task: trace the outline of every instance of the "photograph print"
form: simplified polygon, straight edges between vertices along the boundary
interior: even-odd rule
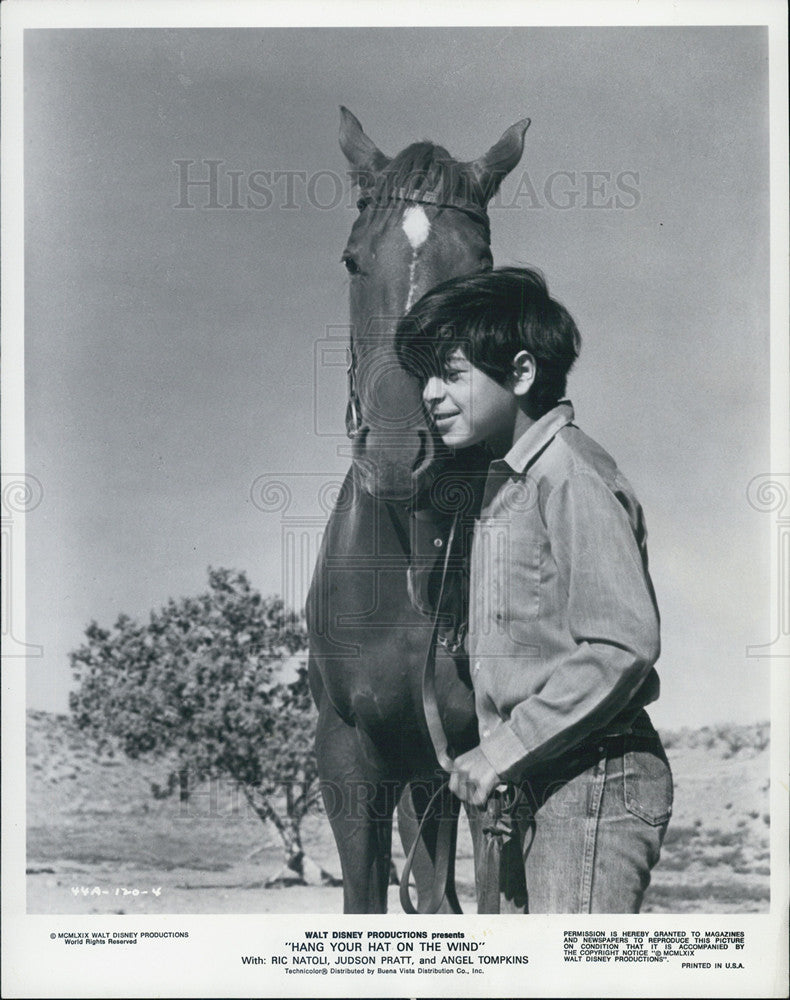
[[[765,24],[659,26],[231,27],[29,27],[24,34],[24,469],[3,468],[3,516],[9,568],[25,562],[25,630],[7,613],[3,645],[25,679],[26,911],[29,915],[435,914],[520,913],[768,914],[771,908],[772,673],[786,638],[772,585],[789,485],[771,460],[769,31]]]

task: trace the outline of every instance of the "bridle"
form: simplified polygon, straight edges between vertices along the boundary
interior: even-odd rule
[[[347,436],[351,439],[355,439],[361,428],[361,413],[359,405],[359,400],[356,389],[356,360],[353,339],[351,337],[347,350],[348,363],[347,367],[348,385],[348,398],[346,422]]]
[[[426,204],[436,208],[449,208],[461,211],[470,216],[483,226],[490,244],[490,222],[485,207],[453,196],[442,197],[439,191],[411,192],[404,188],[396,188],[379,196],[369,195],[362,195],[357,201],[357,207],[361,211],[370,205],[376,205],[382,207],[389,202],[403,202],[413,204]]]
[[[397,202],[412,204],[426,204],[436,208],[445,208],[463,212],[483,227],[487,242],[490,246],[490,222],[485,206],[466,201],[451,196],[442,198],[438,191],[417,192],[411,193],[406,188],[398,188],[379,195],[362,195],[357,201],[357,207],[361,213],[368,206],[385,207],[388,203]],[[351,440],[356,437],[362,426],[362,416],[359,398],[357,391],[357,358],[352,334],[347,351],[348,402],[346,420],[347,435]]]

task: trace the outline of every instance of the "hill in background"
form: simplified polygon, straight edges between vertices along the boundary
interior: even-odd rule
[[[176,793],[163,798],[172,769],[167,763],[132,762],[122,756],[99,758],[66,716],[37,711],[28,713],[27,754],[28,911],[34,913],[133,912],[340,912],[339,889],[294,889],[263,889],[266,878],[282,866],[278,840],[247,808],[242,796],[229,782],[210,782],[192,789],[187,802]],[[769,725],[765,723],[747,726],[721,726],[662,733],[675,780],[675,811],[643,912],[767,912],[769,900]],[[318,815],[307,822],[305,845],[313,858],[331,872],[340,870],[327,819]],[[473,871],[466,823],[461,823],[457,880],[465,911],[473,910]],[[149,885],[163,888],[161,894],[132,897],[113,890]],[[110,887],[106,896],[84,895],[83,888]],[[394,858],[399,869],[404,858],[397,845]]]

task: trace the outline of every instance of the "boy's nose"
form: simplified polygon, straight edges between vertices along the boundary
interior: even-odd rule
[[[427,381],[423,390],[422,397],[426,405],[442,397],[443,393],[443,384],[442,380],[435,376],[431,376]]]

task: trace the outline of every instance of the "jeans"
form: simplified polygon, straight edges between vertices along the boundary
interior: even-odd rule
[[[503,846],[500,876],[500,913],[638,913],[662,844],[671,812],[673,791],[671,771],[661,743],[644,712],[636,726],[626,735],[605,737],[577,748],[540,772],[526,776],[520,783],[517,806],[513,812],[514,836]],[[478,871],[478,898],[482,891]],[[473,822],[481,824],[480,812]]]

